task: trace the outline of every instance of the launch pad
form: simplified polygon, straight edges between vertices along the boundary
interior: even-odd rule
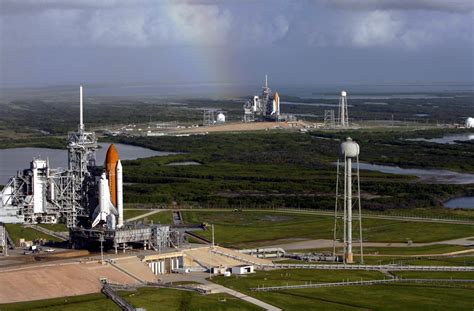
[[[163,249],[183,243],[183,234],[165,225],[124,224],[123,217],[123,171],[118,151],[113,144],[109,145],[104,165],[99,167],[96,163],[97,138],[94,132],[86,131],[83,122],[83,94],[81,85],[80,90],[80,120],[77,132],[69,133],[67,146],[68,152],[68,167],[51,169],[47,159],[34,159],[30,164],[30,168],[17,172],[16,176],[11,177],[8,183],[1,191],[0,210],[0,222],[7,223],[34,224],[55,224],[61,221],[65,223],[70,233],[69,238],[70,246],[74,248],[82,248],[93,247],[99,243],[108,248],[112,247],[116,249],[138,244],[145,249]]]

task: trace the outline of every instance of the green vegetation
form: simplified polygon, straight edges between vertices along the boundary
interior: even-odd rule
[[[140,307],[149,310],[236,310],[262,310],[252,304],[251,304],[226,294],[221,294],[201,295],[195,292],[161,288],[162,289],[143,288],[138,290],[135,292],[121,292],[120,294],[135,307]]]
[[[48,235],[38,231],[31,228],[26,228],[19,224],[5,224],[6,229],[10,236],[13,241],[14,241],[15,245],[19,246],[19,242],[20,238],[23,238],[27,241],[32,241],[38,239],[45,239],[46,241],[59,242],[61,241],[55,237]]]
[[[279,270],[267,272],[258,272],[253,275],[245,277],[215,277],[212,281],[242,292],[286,310],[306,310],[310,307],[316,309],[335,310],[440,310],[455,309],[459,310],[472,308],[472,298],[473,291],[472,287],[462,285],[457,287],[438,285],[396,284],[384,285],[335,287],[327,288],[287,290],[275,292],[256,292],[249,289],[261,286],[273,286],[289,284],[304,284],[310,280],[318,280],[322,282],[349,280],[371,279],[372,276],[360,276],[359,273],[367,273],[369,272],[354,271]],[[379,279],[383,277],[379,272]]]
[[[412,257],[390,256],[370,256],[364,255],[364,264],[393,264],[406,265],[429,266],[441,265],[448,266],[474,266],[474,256],[460,256],[452,257],[442,256],[416,257],[410,256]],[[355,259],[358,260],[358,257]]]
[[[440,254],[470,249],[459,245],[437,244],[422,246],[411,246],[407,245],[403,247],[364,247],[363,250],[365,256],[369,255],[398,255],[402,256],[407,255],[438,254]],[[317,249],[307,249],[293,250],[292,252],[306,253],[313,252],[332,252],[332,248],[321,248]],[[360,253],[360,249],[358,244],[354,250],[354,253],[356,255]]]
[[[467,279],[474,280],[474,272],[437,272],[439,271],[431,272],[408,271],[393,272],[397,277],[406,278],[421,278],[444,279]]]
[[[0,149],[14,148],[33,147],[42,148],[61,149],[65,149],[65,137],[56,137],[38,136],[32,135],[27,137],[18,138],[18,136],[13,136],[16,138],[7,138],[3,140],[0,140]]]
[[[60,311],[64,310],[79,311],[115,311],[121,310],[111,300],[106,298],[103,294],[90,294],[86,295],[67,297],[43,300],[8,304],[0,304],[0,310],[4,311],[29,310],[33,311],[36,310],[49,310]]]
[[[153,221],[153,223],[170,224],[172,224],[172,212],[170,211],[161,211],[159,212],[146,217],[147,220],[149,221]]]
[[[440,254],[447,253],[469,249],[466,247],[455,245],[434,244],[434,245],[421,246],[415,247],[416,246],[404,247],[368,247],[364,248],[364,254],[371,254],[378,253],[376,254],[397,255],[409,255],[432,254]],[[359,249],[354,250],[356,253],[360,251]]]
[[[265,286],[267,287],[272,286],[297,285],[313,283],[319,283],[366,280],[375,280],[384,278],[384,274],[376,271],[356,271],[333,270],[329,271],[319,270],[295,269],[286,269],[284,270],[258,271],[256,273],[244,276],[235,276],[225,277],[223,276],[213,277],[212,281],[222,285],[226,287],[238,290],[247,289]],[[245,288],[241,286],[245,283]]]
[[[309,239],[333,239],[334,218],[330,216],[310,215],[301,215],[294,213],[263,211],[235,211],[222,210],[218,211],[182,211],[184,223],[201,223],[205,222],[214,224],[216,242],[224,246],[245,247],[285,243],[285,241],[274,241],[280,239],[304,238]],[[472,226],[466,225],[431,223],[425,223],[375,219],[363,219],[363,227],[364,240],[372,242],[406,242],[410,240],[414,242],[432,242],[468,236],[472,234]],[[198,232],[208,239],[211,235],[211,231]]]
[[[236,310],[262,310],[252,304],[246,302],[227,294],[221,294],[201,295],[195,292],[185,291],[170,289],[162,289],[142,288],[132,292],[119,292],[124,298],[136,307],[146,308],[146,310]],[[90,294],[88,295],[76,296],[35,301],[6,304],[0,304],[0,310],[5,311],[28,310],[66,310],[93,311],[97,310],[114,311],[120,309],[111,300],[106,298],[103,294]]]
[[[140,209],[124,209],[123,214],[124,220],[128,220],[128,219],[136,217],[147,213],[151,211],[150,210]]]
[[[364,162],[426,168],[428,163],[434,167],[474,173],[473,160],[474,150],[469,143],[447,145],[409,141],[405,138],[443,134],[444,130],[417,131],[385,130],[360,130],[356,131],[317,131],[306,134],[288,131],[233,133],[216,133],[203,136],[177,137],[130,137],[114,138],[118,142],[137,145],[157,150],[177,151],[185,153],[166,157],[157,157],[124,162],[125,181],[135,183],[126,186],[127,201],[131,203],[159,203],[168,204],[175,202],[184,206],[189,205],[201,207],[281,207],[327,209],[333,208],[336,173],[333,163],[336,159],[341,138],[353,136],[363,147],[360,159]],[[452,197],[474,193],[474,185],[449,185],[420,183],[415,177],[381,173],[372,171],[361,171],[361,185],[363,200],[363,208],[376,211],[405,210],[424,208],[423,213],[438,215],[442,217],[472,217],[472,211],[463,214],[441,208],[444,201]],[[195,166],[166,166],[170,161],[199,161],[203,165]]]
[[[46,229],[57,232],[67,232],[68,230],[68,229],[65,224],[59,223],[57,224],[40,224],[38,225]]]

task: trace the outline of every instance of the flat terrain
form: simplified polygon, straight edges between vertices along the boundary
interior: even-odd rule
[[[19,246],[19,241],[21,237],[27,241],[33,241],[37,239],[43,239],[47,241],[58,242],[62,241],[57,238],[30,228],[26,228],[19,224],[6,224],[5,226],[12,240],[14,241],[15,245]],[[55,228],[64,228],[60,225]],[[62,231],[64,230],[59,230]]]
[[[119,311],[120,309],[112,300],[108,299],[101,293],[91,294],[85,295],[42,300],[25,302],[20,302],[8,304],[0,304],[0,310],[11,311],[30,310],[34,311],[38,310],[49,310],[60,311],[64,310],[71,311]]]
[[[121,295],[134,306],[145,308],[148,310],[236,310],[261,310],[261,309],[251,304],[226,294],[221,294],[201,295],[195,292],[183,291],[168,289],[140,289],[136,292],[122,292]]]
[[[333,239],[334,217],[314,215],[300,215],[293,213],[262,211],[221,211],[182,211],[185,223],[203,223],[214,224],[216,242],[224,246],[247,247],[298,242],[294,239]],[[415,222],[372,219],[363,219],[363,226],[364,241],[373,242],[392,242],[405,243],[410,240],[416,243],[441,241],[451,239],[471,236],[473,232],[473,225],[467,225],[428,223],[419,224]],[[208,238],[212,235],[210,231],[197,232]]]
[[[306,289],[289,290],[274,292],[254,292],[249,289],[263,285],[270,286],[293,284],[304,284],[310,281],[329,282],[347,280],[355,280],[377,278],[383,279],[383,274],[367,274],[367,272],[343,271],[339,273],[332,271],[286,270],[282,271],[277,270],[268,272],[258,272],[253,275],[242,278],[234,277],[215,277],[213,281],[248,294],[286,310],[304,310],[313,309],[336,310],[449,310],[470,310],[474,302],[472,298],[474,293],[474,286],[464,286],[452,287],[451,284],[445,285],[441,284],[433,285],[396,284],[384,285],[336,287],[330,288]],[[357,273],[366,273],[361,275]]]

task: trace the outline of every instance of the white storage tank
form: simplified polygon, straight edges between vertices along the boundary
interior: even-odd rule
[[[226,117],[224,113],[221,112],[217,114],[217,117],[216,122],[219,123],[225,123],[226,121]]]
[[[474,119],[473,117],[469,117],[466,119],[465,126],[467,128],[474,128]]]

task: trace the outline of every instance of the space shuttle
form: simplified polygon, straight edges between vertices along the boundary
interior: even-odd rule
[[[270,114],[279,116],[280,114],[280,98],[278,92],[275,92],[274,98],[272,103],[273,105],[272,109],[272,113]]]
[[[113,143],[111,144],[107,151],[105,162],[105,170],[100,177],[98,185],[99,189],[99,203],[94,211],[92,219],[93,219],[92,228],[93,228],[100,224],[106,224],[109,229],[119,228],[123,226],[123,172],[121,163],[118,152]]]

